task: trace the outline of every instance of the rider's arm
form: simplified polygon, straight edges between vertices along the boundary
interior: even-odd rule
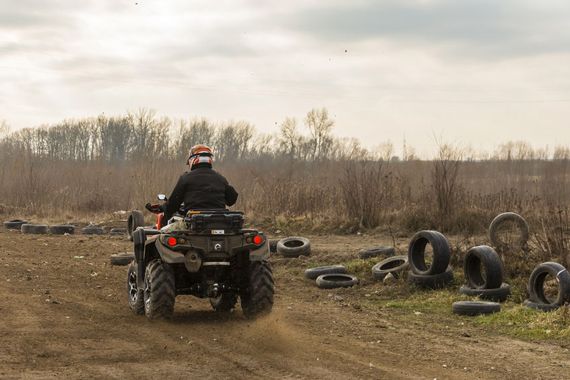
[[[236,203],[238,196],[238,194],[234,187],[228,184],[226,184],[225,193],[225,201],[226,205],[231,206],[232,206]]]
[[[171,218],[173,214],[177,211],[184,200],[185,190],[185,183],[184,178],[185,177],[181,176],[178,181],[170,197],[164,207],[165,209],[165,215],[167,219]]]

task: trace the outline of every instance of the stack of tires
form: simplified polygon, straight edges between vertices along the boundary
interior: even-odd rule
[[[560,264],[553,262],[546,262],[537,266],[531,274],[528,287],[529,298],[523,303],[528,307],[543,311],[550,311],[555,310],[567,303],[570,303],[570,275],[567,269]],[[552,291],[556,286],[556,294],[554,295]]]
[[[499,255],[492,247],[483,245],[470,248],[466,254],[464,261],[464,273],[467,284],[460,288],[460,293],[471,296],[475,296],[485,300],[499,302],[504,302],[511,293],[510,286],[503,282],[504,273],[503,264]]]
[[[447,238],[439,232],[430,230],[424,230],[416,233],[411,240],[408,251],[408,262],[410,269],[408,276],[408,282],[420,288],[433,289],[443,288],[453,282],[454,277],[451,267],[449,266],[451,255],[451,249]],[[426,263],[426,248],[428,244],[432,247],[433,253],[431,264]]]

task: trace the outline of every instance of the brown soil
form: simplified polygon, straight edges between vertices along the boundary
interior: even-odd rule
[[[466,379],[563,378],[570,373],[570,356],[567,349],[558,344],[522,341],[498,335],[458,318],[453,323],[443,322],[425,313],[412,318],[384,308],[374,309],[359,306],[359,301],[383,285],[367,282],[350,290],[320,290],[301,275],[308,261],[333,263],[338,259],[354,257],[358,248],[390,242],[386,237],[313,237],[314,256],[308,259],[274,259],[277,291],[275,307],[271,315],[256,321],[247,321],[238,310],[227,316],[215,315],[207,301],[187,296],[178,297],[173,321],[152,323],[144,317],[132,315],[126,303],[126,267],[114,267],[109,264],[109,255],[130,250],[130,243],[122,238],[110,237],[22,235],[18,232],[0,231],[0,337],[0,378],[244,378],[299,378]]]

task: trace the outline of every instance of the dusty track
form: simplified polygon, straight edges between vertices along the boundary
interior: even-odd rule
[[[404,322],[386,310],[366,310],[335,300],[335,291],[319,291],[297,275],[304,264],[299,261],[275,263],[277,290],[275,310],[269,317],[253,322],[245,320],[239,310],[225,317],[213,313],[206,301],[188,297],[178,297],[174,321],[153,323],[131,314],[125,300],[125,267],[112,267],[108,262],[110,254],[128,250],[130,243],[118,238],[74,236],[60,237],[22,235],[17,232],[0,231],[0,340],[0,378],[7,378],[237,378],[395,378],[453,378],[466,379],[563,378],[570,373],[570,355],[567,348],[549,344],[529,343],[495,335],[461,322],[445,326],[427,316],[419,316],[415,323]],[[313,237],[317,257],[349,255],[345,248],[351,237]],[[363,296],[369,289],[356,289],[343,294],[343,298]],[[378,238],[360,238],[358,245],[367,246]]]

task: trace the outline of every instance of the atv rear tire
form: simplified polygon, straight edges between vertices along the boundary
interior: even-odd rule
[[[211,306],[216,312],[225,313],[229,312],[234,309],[237,302],[237,295],[233,293],[222,293],[221,295],[215,298],[209,298]]]
[[[144,296],[144,289],[139,289],[137,281],[137,265],[133,260],[128,267],[127,276],[127,287],[128,303],[130,308],[135,315],[143,315],[145,311]]]
[[[147,264],[144,282],[145,286],[144,291],[144,308],[145,314],[150,320],[163,318],[165,319],[169,318],[173,315],[176,294],[175,285],[175,278],[174,273],[170,265],[166,264],[159,260],[154,260]]]
[[[130,241],[134,240],[133,239],[133,232],[139,227],[144,227],[144,216],[141,211],[137,210],[133,210],[129,216],[128,218],[127,225],[127,233]]]
[[[257,262],[250,262],[248,279],[248,283],[244,292],[240,295],[242,311],[247,318],[252,319],[258,316],[268,314],[272,309],[274,297],[274,283],[271,265],[266,261],[261,261]]]

